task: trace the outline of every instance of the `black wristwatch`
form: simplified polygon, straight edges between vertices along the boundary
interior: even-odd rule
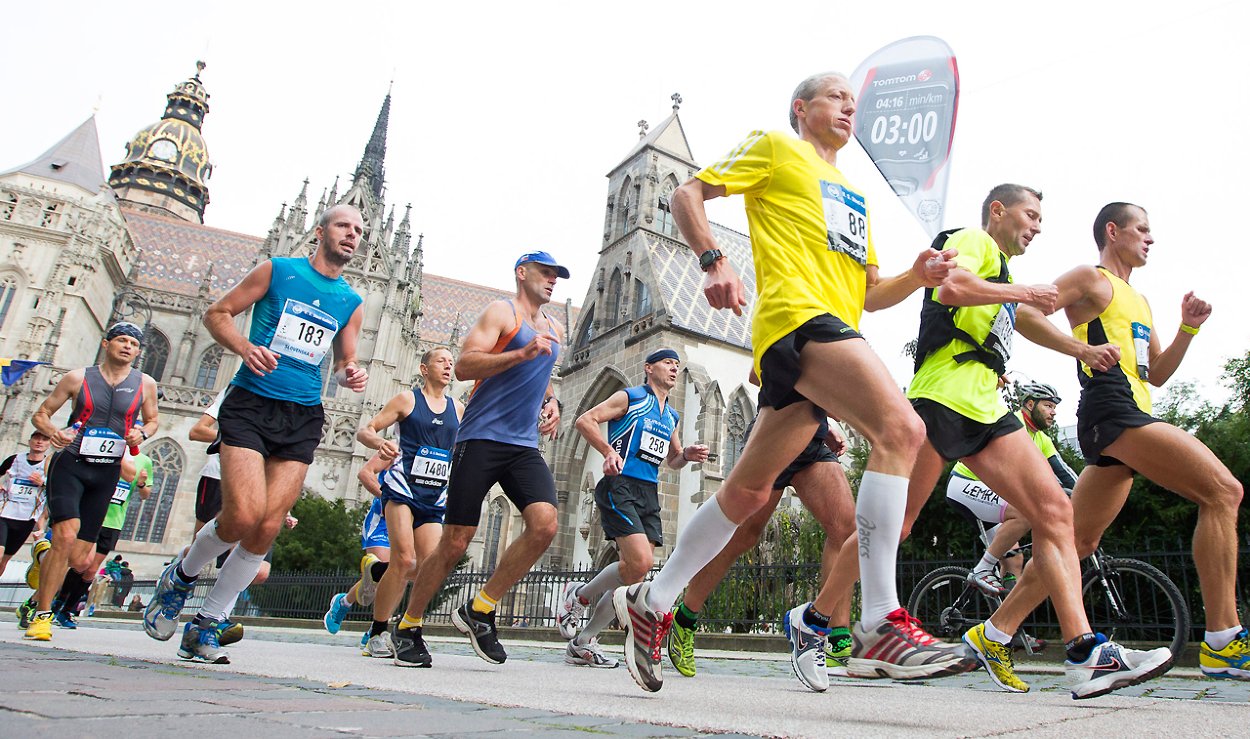
[[[699,255],[699,264],[702,271],[706,272],[710,270],[712,266],[716,261],[726,257],[720,249],[710,249]]]
[[[558,409],[562,414],[563,410],[563,404],[559,399],[554,396],[549,396],[543,403],[544,406],[554,400]]]

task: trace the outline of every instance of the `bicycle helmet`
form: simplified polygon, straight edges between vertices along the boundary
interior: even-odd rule
[[[1043,383],[1030,382],[1021,386],[1018,391],[1022,403],[1029,400],[1048,400],[1058,404],[1061,400],[1053,386]]]

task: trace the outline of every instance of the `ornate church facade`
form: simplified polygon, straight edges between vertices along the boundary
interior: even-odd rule
[[[204,445],[188,441],[187,432],[239,367],[238,357],[222,352],[200,323],[205,309],[264,258],[312,253],[314,223],[326,208],[346,202],[364,214],[365,238],[344,276],[366,299],[359,353],[372,379],[363,395],[342,391],[329,379],[325,388],[326,434],[305,482],[307,493],[355,502],[367,496],[355,478],[370,451],[355,441],[355,429],[396,393],[414,384],[420,353],[435,345],[458,349],[461,338],[485,304],[508,293],[422,272],[423,238],[414,236],[411,205],[400,215],[386,202],[385,157],[390,108],[389,92],[351,180],[341,194],[337,180],[312,202],[307,179],[289,205],[283,203],[264,237],[236,233],[204,225],[212,167],[202,130],[210,100],[198,73],[170,92],[162,118],[127,142],[125,157],[105,175],[93,117],[33,161],[0,173],[0,356],[49,362],[0,395],[0,448],[8,453],[26,443],[32,411],[66,370],[96,362],[104,328],[119,316],[147,327],[141,366],[160,383],[161,431],[143,446],[156,465],[156,489],[147,502],[132,502],[120,546],[141,574],[150,574],[189,540],[193,526],[194,490],[205,455]],[[709,443],[714,456],[707,463],[661,474],[666,554],[682,521],[717,488],[741,451],[741,434],[754,415],[754,389],[746,382],[750,364],[749,309],[744,316],[709,309],[701,294],[702,273],[674,225],[668,202],[674,188],[698,170],[679,116],[680,98],[675,95],[671,114],[653,129],[644,125],[632,150],[610,171],[598,267],[580,310],[568,303],[554,311],[567,327],[570,346],[553,378],[566,408],[560,437],[542,447],[555,473],[560,500],[560,533],[539,566],[554,568],[588,567],[603,543],[591,492],[603,460],[572,428],[575,417],[621,388],[642,381],[642,358],[659,346],[676,348],[685,367],[670,399],[682,416],[682,441]],[[488,569],[520,530],[520,515],[497,493],[488,499],[471,556]],[[754,277],[747,236],[715,226],[718,239],[753,293]],[[463,396],[471,386],[457,382],[451,392]]]

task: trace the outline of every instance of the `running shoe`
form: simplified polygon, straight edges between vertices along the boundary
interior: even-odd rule
[[[851,677],[909,679],[940,677],[963,673],[975,668],[978,662],[963,643],[948,643],[937,640],[922,629],[920,623],[903,608],[898,608],[869,630],[858,621],[852,628],[852,655],[848,664],[848,673]]]
[[[638,685],[645,691],[656,692],[663,687],[661,648],[673,623],[672,612],[656,612],[647,603],[650,583],[643,583],[620,587],[613,592],[613,605],[619,622],[625,630],[624,648],[627,668]]]
[[[360,569],[361,575],[357,590],[357,602],[363,606],[371,606],[376,596],[378,580],[373,579],[372,571],[373,565],[380,562],[379,558],[369,552],[361,557]]]
[[[565,662],[574,665],[608,669],[615,668],[620,664],[617,659],[606,657],[597,639],[593,639],[586,645],[577,644],[575,639],[569,642],[566,649]]]
[[[226,651],[221,648],[218,636],[219,622],[207,620],[201,625],[192,620],[185,625],[178,654],[180,658],[214,664],[229,664],[229,659]]]
[[[853,641],[849,633],[838,637],[830,637],[827,641],[825,656],[827,669],[837,671],[842,677],[846,675],[846,667],[851,655]]]
[[[791,665],[796,676],[806,687],[816,692],[822,692],[828,689],[828,675],[825,662],[825,651],[829,629],[811,626],[805,623],[803,616],[810,603],[803,603],[787,612],[783,618],[783,630],[791,646]]]
[[[421,626],[405,629],[394,628],[391,639],[394,649],[393,663],[398,666],[405,667],[428,668],[432,666],[432,657],[423,640]]]
[[[362,653],[366,646],[370,637],[370,631],[366,629],[362,634],[360,641],[360,646]]]
[[[1200,645],[1199,662],[1202,673],[1207,677],[1225,679],[1250,680],[1250,635],[1244,627],[1225,648],[1216,651],[1205,641]]]
[[[685,677],[694,677],[696,673],[696,664],[694,656],[694,629],[688,629],[682,626],[674,619],[668,639],[667,650],[670,661],[678,672]]]
[[[323,617],[323,624],[328,633],[333,635],[338,633],[344,620],[350,611],[351,605],[346,602],[346,593],[338,593],[331,598],[329,608]]]
[[[390,639],[390,634],[385,631],[379,634],[371,636],[366,643],[362,655],[375,658],[393,658],[395,651]]]
[[[43,614],[34,616],[29,626],[25,631],[24,638],[39,641],[50,641],[52,638],[52,629],[53,615],[50,613]]]
[[[470,603],[466,603],[452,613],[451,619],[454,626],[469,637],[475,652],[481,659],[496,664],[503,664],[508,656],[498,639],[495,623],[495,612],[484,614],[473,610]]]
[[[219,622],[217,632],[219,645],[223,647],[239,642],[244,637],[244,628],[242,624],[227,619]]]
[[[18,627],[23,630],[29,627],[33,616],[36,610],[35,596],[33,595],[17,607],[16,612],[18,623]]]
[[[985,633],[985,623],[979,623],[963,635],[962,639],[971,649],[994,683],[1007,692],[1020,693],[1028,692],[1030,687],[1016,676],[1011,648],[989,638]]]
[[[564,587],[560,600],[553,611],[562,639],[573,639],[580,629],[582,617],[586,610],[586,606],[577,595],[577,590],[587,583],[577,581],[567,583]]]
[[[25,574],[25,580],[28,586],[34,590],[38,590],[42,555],[51,548],[51,544],[47,539],[41,538],[32,544],[32,562],[28,567]]]
[[[996,573],[992,570],[971,570],[966,578],[967,583],[975,587],[985,593],[992,596],[1000,596],[1006,594],[1007,590],[1003,583]]]
[[[154,593],[144,611],[143,627],[146,633],[152,638],[163,641],[169,640],[176,632],[182,608],[194,589],[194,585],[183,582],[175,573],[180,560],[174,560],[166,568],[158,579]]]
[[[54,614],[54,620],[59,627],[66,629],[73,630],[77,628],[76,620],[72,614],[61,611],[56,611]]]
[[[1147,651],[1129,649],[1107,639],[1099,633],[1099,642],[1084,662],[1077,664],[1065,660],[1065,672],[1073,682],[1071,690],[1072,699],[1083,699],[1097,697],[1121,688],[1141,683],[1160,675],[1168,670],[1172,662],[1172,654],[1168,648],[1162,647]]]

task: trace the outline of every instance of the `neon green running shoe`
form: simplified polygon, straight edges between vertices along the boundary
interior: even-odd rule
[[[976,625],[963,635],[963,640],[973,651],[979,661],[996,684],[1005,691],[1017,693],[1029,692],[1029,685],[1018,678],[1015,673],[1011,647],[1001,644],[987,637],[985,633],[985,623]]]
[[[828,640],[826,646],[826,669],[846,668],[851,655],[853,641],[849,633]]]
[[[696,666],[694,656],[694,636],[695,630],[684,628],[674,620],[668,639],[667,650],[669,658],[677,671],[685,677],[694,677],[696,673]]]

